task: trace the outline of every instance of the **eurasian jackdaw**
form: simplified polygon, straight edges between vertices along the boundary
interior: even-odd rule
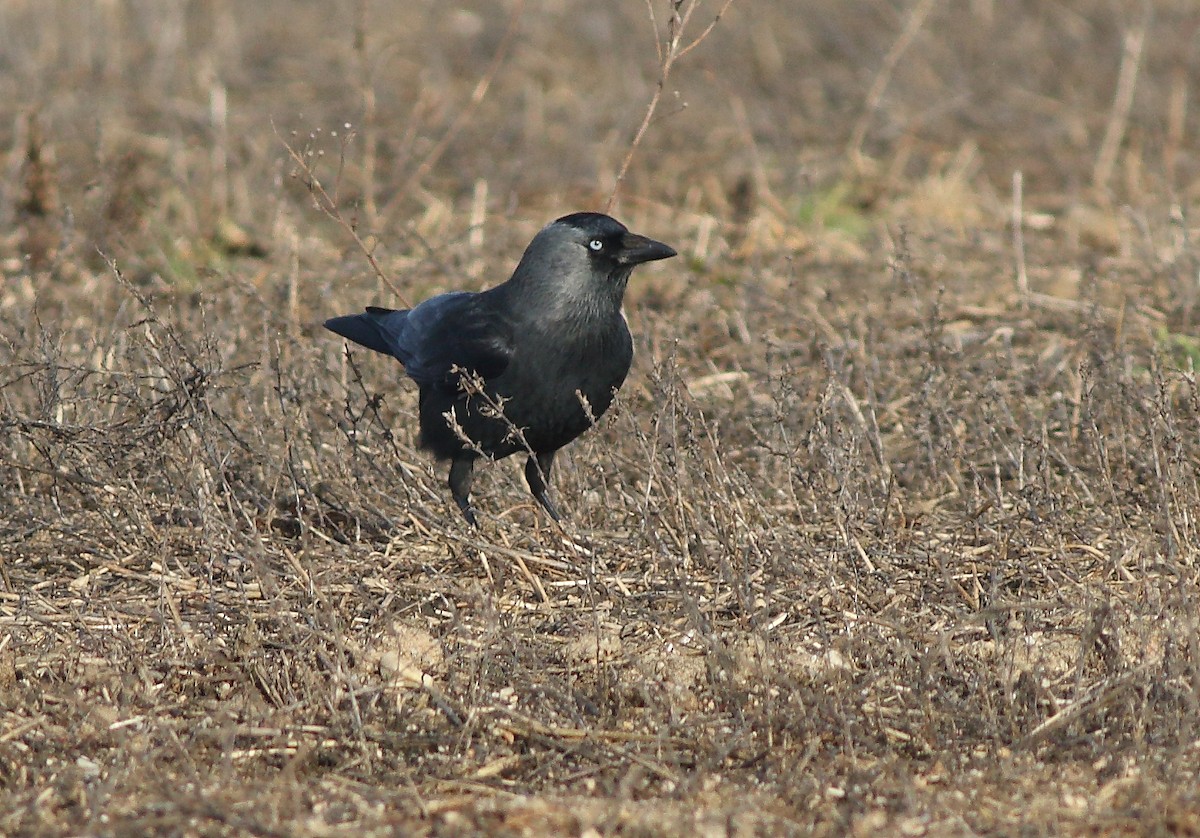
[[[324,327],[365,347],[397,358],[419,387],[420,445],[451,464],[448,481],[453,498],[469,523],[478,526],[469,495],[475,462],[481,456],[498,459],[521,451],[530,454],[524,471],[531,493],[554,519],[561,519],[546,491],[555,452],[585,431],[605,412],[629,371],[633,353],[631,337],[620,307],[628,280],[635,265],[677,255],[670,246],[634,233],[608,215],[581,211],[558,219],[536,234],[509,280],[482,292],[453,292],[436,296],[407,311],[368,307],[365,313],[331,318]]]

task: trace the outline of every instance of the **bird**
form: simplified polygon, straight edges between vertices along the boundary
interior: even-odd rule
[[[407,310],[368,306],[363,313],[334,317],[324,322],[327,329],[359,345],[397,359],[419,388],[418,444],[440,461],[449,461],[448,485],[452,498],[470,526],[479,527],[470,493],[476,462],[484,456],[495,461],[520,452],[527,455],[524,473],[531,495],[556,522],[563,519],[547,491],[556,452],[586,431],[609,407],[632,366],[633,342],[621,307],[631,272],[639,264],[677,256],[675,248],[632,231],[609,215],[595,212],[575,212],[561,217],[541,229],[529,243],[509,280],[480,292],[454,291],[434,296]]]

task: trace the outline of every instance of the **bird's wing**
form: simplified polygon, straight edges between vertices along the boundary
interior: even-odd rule
[[[513,335],[512,324],[485,295],[466,292],[455,292],[434,297],[409,310],[398,311],[370,306],[363,314],[334,318],[325,323],[327,328],[368,348],[394,356],[404,364],[407,374],[421,385],[456,390],[458,385],[457,369],[475,372],[486,381],[503,373],[512,355]]]

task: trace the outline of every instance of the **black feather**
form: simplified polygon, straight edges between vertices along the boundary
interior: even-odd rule
[[[596,213],[573,213],[547,226],[533,239],[509,281],[481,293],[455,292],[436,296],[407,311],[370,307],[364,313],[329,319],[325,327],[374,351],[396,357],[420,389],[420,443],[438,457],[452,461],[449,478],[452,495],[467,520],[476,523],[469,497],[474,461],[481,455],[497,459],[522,451],[530,455],[524,472],[532,494],[555,519],[559,516],[546,491],[555,452],[585,431],[608,407],[629,371],[634,350],[620,304],[630,272],[637,263],[676,255],[670,247],[633,234],[613,218]],[[464,371],[483,380],[483,389],[463,385]]]
[[[369,306],[363,314],[333,318],[324,323],[327,329],[375,351],[393,356],[403,364],[408,375],[419,384],[454,393],[459,389],[460,371],[476,374],[487,381],[503,373],[512,353],[512,325],[495,307],[487,305],[480,293],[456,292],[433,297],[410,310],[396,310]]]

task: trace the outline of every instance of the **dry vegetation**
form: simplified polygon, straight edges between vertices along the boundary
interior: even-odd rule
[[[408,299],[503,279],[535,229],[562,212],[604,206],[654,87],[658,64],[646,6],[559,0],[489,3],[8,0],[0,19],[0,834],[388,834],[1155,834],[1200,832],[1200,397],[1197,358],[1200,38],[1193,0],[1146,2],[738,0],[704,43],[677,63],[623,185],[615,214],[684,254],[635,277],[627,304],[639,357],[615,411],[560,459],[555,491],[571,522],[561,531],[533,507],[511,462],[484,469],[477,490],[482,532],[464,526],[429,460],[413,448],[415,393],[389,361],[352,352],[316,325],[326,316],[397,301],[345,227],[318,208],[304,170],[314,173],[393,286]],[[691,24],[698,33],[720,5],[708,0]]]

